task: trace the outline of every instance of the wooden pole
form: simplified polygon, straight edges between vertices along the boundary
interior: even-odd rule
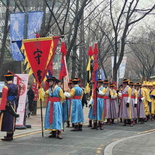
[[[44,137],[43,122],[43,117],[42,104],[42,99],[40,99],[40,104],[41,116],[41,121],[42,133],[42,137]]]

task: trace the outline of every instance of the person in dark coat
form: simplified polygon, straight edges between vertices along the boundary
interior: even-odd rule
[[[2,93],[2,100],[0,106],[1,113],[0,116],[0,130],[3,131],[7,132],[7,135],[1,140],[6,141],[11,141],[13,140],[13,136],[15,129],[15,127],[16,117],[20,117],[19,116],[16,112],[18,105],[18,87],[17,85],[13,83],[13,79],[14,75],[10,72],[8,72],[5,76],[4,74],[6,84],[3,88]]]
[[[31,87],[29,83],[28,85],[27,98],[28,109],[29,113],[28,112],[28,117],[30,117],[30,115],[34,110],[34,92]]]

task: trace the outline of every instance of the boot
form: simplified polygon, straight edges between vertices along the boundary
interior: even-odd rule
[[[94,126],[90,129],[97,129],[97,123],[94,123]]]
[[[100,120],[97,125],[97,127],[100,127]]]
[[[13,133],[11,134],[7,133],[7,136],[3,136],[5,137],[2,139],[0,140],[5,141],[12,141],[13,139]]]
[[[152,122],[154,119],[154,115],[152,113],[151,118]]]
[[[19,114],[16,113],[13,108],[12,105],[7,105],[6,107],[6,111],[7,111],[15,117],[19,117]]]
[[[110,119],[107,119],[108,126],[109,125],[111,125]]]
[[[50,136],[48,137],[51,138],[56,138],[56,131],[52,131]]]
[[[112,119],[112,124],[116,124],[114,122],[114,119]]]
[[[104,124],[102,123],[100,123],[100,130],[103,130],[104,128]]]
[[[131,122],[130,126],[133,127],[134,123],[134,121],[131,121]]]
[[[127,126],[126,125],[127,122],[125,118],[123,126]]]
[[[65,126],[69,128],[70,127],[70,123],[71,122],[67,121],[67,126]]]
[[[74,129],[70,131],[79,131],[79,126],[78,125],[74,125]]]
[[[58,139],[62,139],[61,132],[62,131],[58,130],[58,133],[57,137]]]
[[[74,128],[74,123],[72,123],[72,127]]]
[[[140,123],[138,124],[144,124],[144,119],[142,118],[140,118]]]
[[[89,124],[88,127],[92,127],[92,120],[89,120]]]
[[[79,125],[79,131],[82,131],[82,126],[84,125],[80,124]]]

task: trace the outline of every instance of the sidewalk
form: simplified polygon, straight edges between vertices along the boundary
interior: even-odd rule
[[[155,155],[155,130],[150,130],[150,132],[149,133],[145,133],[145,132],[141,134],[125,138],[121,139],[110,144],[106,147],[104,151],[104,155]],[[152,131],[154,132],[151,132]]]

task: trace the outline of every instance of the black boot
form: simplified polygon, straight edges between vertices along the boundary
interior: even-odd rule
[[[97,123],[94,123],[94,126],[90,129],[97,129]]]
[[[100,130],[103,130],[104,128],[104,124],[102,123],[100,123]]]
[[[127,122],[125,118],[123,126],[126,126],[126,122]]]
[[[52,131],[51,133],[53,133],[48,137],[51,138],[56,138],[56,131]]]
[[[79,131],[82,131],[82,126],[84,125],[80,124],[79,125]]]
[[[11,134],[7,133],[7,136],[3,136],[5,137],[2,139],[0,140],[5,141],[12,141],[13,139],[13,133]]]
[[[62,139],[61,132],[62,131],[58,130],[58,134],[57,138],[60,139]]]
[[[144,124],[144,119],[142,118],[140,118],[140,123],[138,124]]]
[[[79,131],[79,126],[78,125],[74,125],[74,129],[70,131]]]
[[[88,127],[92,127],[92,120],[89,120],[89,124]]]
[[[72,123],[72,127],[74,127],[74,123]]]
[[[65,126],[69,128],[70,127],[70,123],[71,122],[67,121],[67,126]]]
[[[114,119],[112,119],[112,124],[116,124],[114,122]]]

